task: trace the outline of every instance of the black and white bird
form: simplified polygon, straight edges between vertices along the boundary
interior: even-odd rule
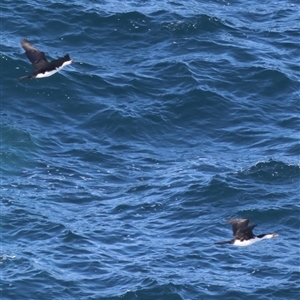
[[[27,39],[22,39],[21,44],[22,48],[25,50],[25,54],[32,64],[35,71],[34,73],[18,78],[18,80],[22,80],[28,78],[41,78],[48,77],[54,74],[59,71],[64,67],[71,64],[73,61],[68,54],[62,57],[57,59],[50,62],[46,59],[45,53],[40,51],[31,45]]]
[[[257,225],[249,225],[250,220],[248,219],[232,219],[227,221],[232,225],[233,234],[235,238],[228,241],[225,241],[217,242],[214,244],[232,244],[238,246],[247,246],[257,242],[265,239],[269,239],[278,237],[278,234],[272,233],[274,234],[262,234],[255,236],[252,231]]]

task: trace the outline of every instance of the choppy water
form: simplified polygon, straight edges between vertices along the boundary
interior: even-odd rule
[[[15,1],[1,0],[1,259],[1,299],[171,299],[299,299],[300,268],[299,141],[299,1],[256,2],[238,1],[114,1]],[[67,53],[77,61],[52,77],[18,82],[14,79],[27,74],[33,70],[19,44],[24,36],[52,60]],[[258,225],[256,233],[278,233],[280,237],[242,248],[232,246],[216,247],[213,242],[231,238],[231,230],[225,219],[237,217],[248,218]]]

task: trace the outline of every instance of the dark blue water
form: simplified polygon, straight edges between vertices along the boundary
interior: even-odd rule
[[[300,299],[300,267],[300,209],[299,194],[300,190],[299,133],[300,126],[299,75],[299,1],[205,1],[64,1],[2,0],[1,5],[1,222],[1,299],[155,299]],[[68,53],[76,62],[52,77],[17,82],[16,78],[33,72],[19,41],[25,37],[51,60]],[[256,224],[255,233],[279,233],[278,239],[263,241],[248,247],[216,246],[214,242],[231,238],[231,228],[225,221],[230,218],[249,218]]]

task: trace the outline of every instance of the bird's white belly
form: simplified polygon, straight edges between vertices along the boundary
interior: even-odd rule
[[[51,71],[47,71],[43,73],[41,73],[37,75],[36,74],[36,78],[42,78],[51,76],[56,73],[63,68],[58,68],[56,69]]]
[[[233,245],[238,246],[248,246],[261,240],[260,238],[255,237],[255,238],[248,240],[241,241],[239,240],[235,240],[233,244]]]
[[[67,65],[71,64],[72,62],[72,60],[64,62],[60,67],[59,67],[54,70],[50,71],[47,71],[43,73],[41,73],[37,75],[36,74],[36,78],[42,78],[51,76],[56,73],[60,71],[61,69]]]

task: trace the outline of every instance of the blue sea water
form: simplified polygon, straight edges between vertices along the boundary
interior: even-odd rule
[[[299,1],[194,1],[117,1],[1,0],[1,9],[1,166],[1,229],[0,233],[1,299],[103,299],[107,300],[160,299],[172,300],[207,299],[300,299],[300,205],[299,198],[300,176],[299,25]],[[19,41],[25,37],[52,60],[67,53],[76,61],[55,76],[18,82],[16,78],[33,72]],[[279,233],[279,238],[260,242],[249,247],[217,246],[214,242],[232,238],[231,228],[225,221],[231,218],[249,218],[256,225],[255,233]]]

